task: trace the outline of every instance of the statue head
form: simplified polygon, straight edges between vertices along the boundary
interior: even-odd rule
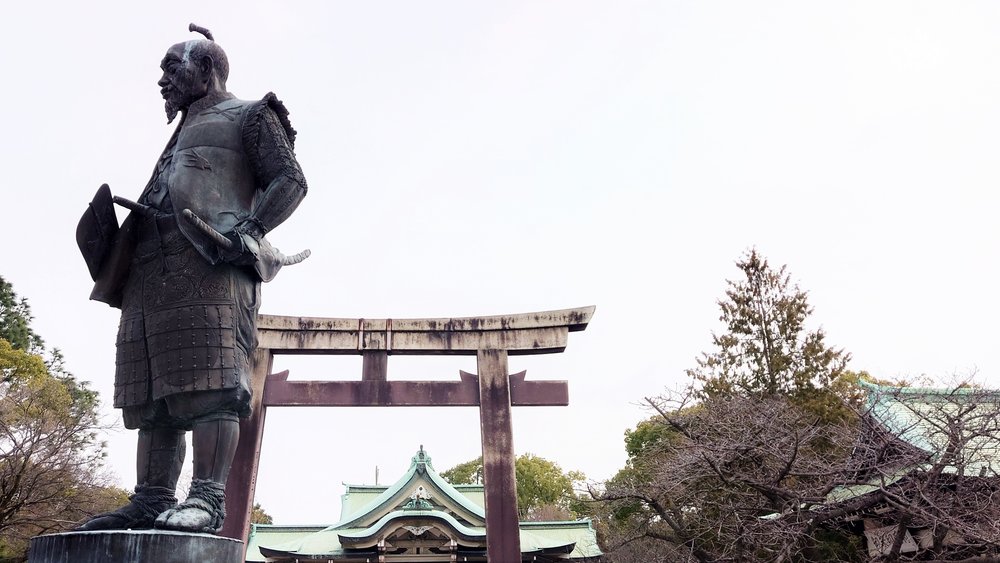
[[[207,39],[187,41],[170,46],[160,65],[163,74],[159,82],[169,123],[173,121],[179,111],[186,110],[194,102],[210,94],[225,92],[229,69],[228,60],[223,50],[215,43],[211,33],[207,29],[191,24],[188,30],[202,33]]]

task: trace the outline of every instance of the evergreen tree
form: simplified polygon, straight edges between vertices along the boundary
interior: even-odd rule
[[[5,339],[15,348],[29,352],[40,352],[44,347],[42,339],[31,329],[30,324],[33,319],[29,304],[25,298],[19,298],[11,285],[0,275],[0,338]]]
[[[626,433],[627,466],[605,484],[604,500],[609,502],[605,530],[609,550],[623,561],[672,561],[831,560],[823,554],[837,552],[837,560],[852,557],[859,552],[848,538],[810,526],[783,527],[760,517],[772,514],[798,514],[809,503],[824,498],[855,440],[857,418],[846,402],[857,403],[857,375],[845,371],[849,355],[826,344],[823,329],[810,330],[806,324],[813,311],[805,292],[793,283],[785,267],[774,270],[754,248],[736,262],[743,276],[729,283],[724,298],[718,302],[725,331],[712,337],[713,348],[699,356],[696,367],[686,371],[692,379],[686,390],[646,399],[658,414]]]
[[[755,396],[785,395],[801,403],[812,402],[843,375],[850,356],[842,350],[827,346],[823,329],[808,330],[805,323],[813,311],[807,300],[807,294],[792,282],[785,265],[776,270],[753,248],[736,264],[744,275],[743,279],[728,282],[726,297],[718,302],[721,310],[720,320],[726,325],[726,332],[713,335],[714,350],[704,353],[697,360],[697,367],[686,372],[697,384],[699,393],[703,398],[732,395]]]

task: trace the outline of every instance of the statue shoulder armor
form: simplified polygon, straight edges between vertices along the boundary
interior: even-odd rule
[[[269,92],[259,101],[251,102],[247,110],[243,112],[243,130],[245,143],[254,145],[259,131],[259,126],[262,120],[268,119],[267,113],[273,115],[283,131],[288,141],[290,146],[294,148],[296,133],[289,120],[289,113],[283,102],[279,100],[273,92]]]

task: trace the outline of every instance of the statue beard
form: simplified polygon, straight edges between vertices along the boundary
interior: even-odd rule
[[[165,112],[168,120],[168,124],[171,124],[173,122],[180,110],[180,108],[171,100],[166,100],[164,106]]]
[[[168,124],[172,123],[180,111],[187,109],[194,100],[194,95],[196,78],[191,70],[186,67],[172,82],[170,91],[165,99],[164,108],[168,120]]]

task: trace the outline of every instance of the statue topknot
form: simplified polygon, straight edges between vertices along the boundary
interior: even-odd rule
[[[189,31],[199,33],[206,37],[207,40],[214,42],[214,38],[211,32],[206,28],[197,25],[193,23],[189,23]]]
[[[191,56],[196,58],[207,55],[212,58],[217,75],[224,85],[228,78],[229,70],[229,63],[224,51],[214,40],[214,36],[207,28],[191,23],[189,26],[189,31],[201,34],[207,39],[194,41],[194,45],[191,50]]]

